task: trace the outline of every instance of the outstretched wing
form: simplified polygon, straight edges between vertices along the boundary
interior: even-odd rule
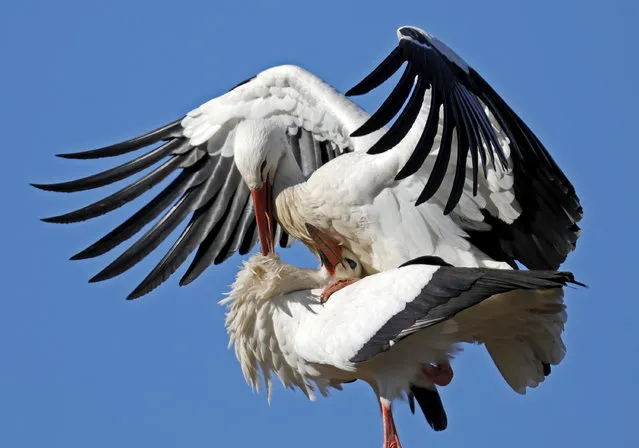
[[[415,125],[423,128],[414,151],[396,178],[401,179],[417,173],[423,165],[431,170],[417,204],[433,199],[444,203],[444,214],[450,214],[464,229],[463,214],[455,218],[456,207],[464,197],[478,197],[480,203],[496,200],[510,202],[514,196],[522,212],[511,224],[489,210],[483,210],[485,221],[494,232],[474,232],[480,240],[478,245],[502,252],[504,257],[518,260],[531,269],[557,269],[575,247],[583,211],[573,186],[532,131],[478,73],[442,42],[422,30],[412,27],[403,27],[398,30],[399,44],[377,68],[346,94],[362,95],[381,85],[406,63],[405,71],[394,89],[377,111],[351,136],[363,136],[382,128],[400,111],[398,118],[370,149],[368,153],[380,153],[395,147]],[[420,112],[424,104],[429,104],[427,116],[422,119]]]
[[[75,223],[104,215],[132,201],[170,176],[177,174],[168,186],[124,222],[92,245],[73,256],[73,260],[91,258],[105,254],[134,236],[145,226],[164,213],[148,231],[103,270],[89,281],[94,282],[112,278],[128,270],[144,258],[169,236],[176,227],[190,216],[187,226],[158,264],[127,298],[132,299],[146,294],[168,279],[197,247],[197,252],[179,285],[191,283],[211,264],[220,264],[234,253],[247,254],[257,242],[256,222],[249,191],[234,163],[234,138],[236,125],[244,120],[276,117],[288,130],[288,144],[304,174],[308,176],[320,166],[350,149],[350,140],[340,121],[323,108],[324,103],[315,101],[312,95],[316,90],[329,87],[317,81],[311,86],[305,86],[301,68],[289,66],[271,68],[242,83],[227,93],[206,103],[180,119],[155,130],[121,143],[99,149],[58,155],[70,159],[96,159],[125,155],[144,148],[146,152],[123,164],[94,175],[72,181],[53,184],[33,184],[40,189],[58,192],[74,192],[99,188],[126,179],[131,182],[120,190],[83,208],[43,220],[54,223]],[[294,241],[278,226],[276,235],[282,247],[288,247]],[[151,166],[149,172],[136,179],[132,177]]]

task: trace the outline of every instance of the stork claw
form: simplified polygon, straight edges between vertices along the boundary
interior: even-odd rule
[[[351,277],[349,278],[342,278],[334,280],[324,289],[320,296],[320,303],[323,304],[327,302],[331,295],[340,290],[351,284],[355,283],[357,281],[361,279],[357,278]]]

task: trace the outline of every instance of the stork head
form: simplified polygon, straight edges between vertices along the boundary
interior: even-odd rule
[[[274,248],[275,224],[273,187],[280,162],[285,152],[286,146],[286,135],[284,130],[271,120],[247,120],[237,124],[235,138],[235,164],[251,192],[261,246],[263,256],[273,252]]]
[[[351,278],[358,278],[362,277],[363,269],[361,264],[355,254],[348,249],[344,247],[342,250],[342,259],[340,263],[335,267],[335,272],[332,279]]]

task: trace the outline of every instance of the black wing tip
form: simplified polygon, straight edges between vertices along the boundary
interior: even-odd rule
[[[585,284],[575,279],[575,277],[573,273],[564,271],[565,272],[558,272],[558,275],[560,275],[562,279],[564,284],[571,284],[582,287],[587,288],[589,287]]]
[[[447,427],[447,419],[444,419],[440,420],[436,420],[432,422],[429,422],[429,424],[434,431],[439,432],[443,431],[448,428]]]
[[[81,151],[83,152],[67,153],[61,153],[55,154],[55,157],[57,157],[65,159],[85,159],[92,158],[90,152],[91,151]]]
[[[372,147],[367,150],[367,154],[374,155],[380,154],[385,152],[389,150],[390,148],[382,145],[378,145],[379,141],[372,146]]]
[[[436,187],[438,188],[433,190],[435,191],[428,191],[424,189],[420,195],[415,202],[415,206],[419,206],[424,203],[426,202],[433,197],[439,187]],[[443,212],[444,216],[448,214]]]
[[[77,181],[72,181],[70,182],[65,182],[50,184],[46,184],[30,183],[30,185],[40,190],[44,191],[62,193],[69,193],[78,191],[82,190],[74,187],[77,185]]]
[[[359,137],[367,135],[368,133],[365,127],[365,126],[368,122],[368,121],[363,125],[361,126],[350,134],[350,137]]]
[[[546,377],[550,375],[552,371],[551,365],[548,363],[542,363],[544,376],[546,376]]]
[[[33,183],[29,183],[29,185],[33,187],[43,191],[60,192],[59,185],[61,184],[49,184]]]
[[[459,198],[457,201],[451,201],[449,197],[449,202],[448,200],[447,204],[444,209],[443,214],[445,216],[449,215],[457,206],[459,202]]]
[[[88,280],[88,283],[97,283],[105,280],[107,279],[102,277],[104,276],[100,274],[102,273],[98,273]]]
[[[364,94],[364,92],[358,93],[358,86],[354,86],[354,87],[348,90],[345,94],[345,96],[349,97],[353,96],[357,96],[363,94]]]
[[[56,157],[67,159],[78,159],[82,160],[112,157],[122,155],[138,149],[173,137],[173,133],[181,128],[181,124],[183,117],[161,127],[125,141],[100,148],[77,152],[69,153],[62,153],[56,154]]]
[[[396,181],[400,181],[410,176],[416,172],[418,170],[419,166],[411,166],[407,164],[401,169],[395,177],[394,180]],[[371,152],[368,153],[371,154]]]
[[[124,145],[122,143],[113,145],[100,148],[77,152],[69,153],[59,153],[54,156],[65,159],[80,160],[87,160],[103,158],[110,157],[114,155],[121,155],[119,154],[110,154],[111,150],[116,147]]]
[[[359,96],[364,95],[375,89],[373,89],[369,88],[361,83],[359,83],[347,91],[344,95],[347,97]]]
[[[56,216],[50,217],[42,218],[39,220],[46,223],[61,224],[68,224],[73,222],[68,220],[66,220],[64,215],[59,215],[61,216]]]
[[[141,285],[137,287],[125,298],[129,301],[138,299],[151,292],[154,288],[141,288],[142,285]]]
[[[345,93],[347,97],[362,95],[368,93],[391,76],[395,71],[394,69],[390,74],[386,73],[382,76],[375,76],[376,72],[382,69],[392,67],[392,61],[396,63],[400,60],[405,60],[401,54],[401,48],[398,46],[391,52],[383,62],[379,64],[377,68],[363,80]],[[400,41],[405,38],[407,38],[424,43],[428,41],[430,35],[420,28],[412,26],[403,26],[397,29],[397,36]]]
[[[397,46],[374,70],[356,85],[350,89],[345,94],[345,96],[357,96],[365,94],[375,89],[392,76],[399,68],[405,60],[402,54],[402,50],[400,46]]]
[[[449,196],[448,201],[443,210],[443,214],[444,216],[448,216],[455,208],[457,204],[451,206],[450,202],[451,196]]]
[[[89,278],[89,283],[96,283],[111,279],[112,278],[118,275],[120,273],[112,273],[112,265],[109,265],[104,269],[90,279]]]
[[[404,263],[399,266],[400,268],[405,266],[421,264],[426,265],[431,265],[452,267],[454,266],[444,260],[440,257],[436,256],[421,256],[408,261]]]
[[[89,249],[85,249],[73,255],[69,258],[70,261],[74,261],[88,259],[93,258],[98,255],[94,255]]]
[[[181,288],[188,285],[198,278],[204,269],[200,268],[200,261],[204,254],[199,252],[203,247],[201,244],[197,254],[196,252],[195,258],[191,262],[186,271],[180,279],[178,283]]]
[[[359,96],[369,93],[369,92],[374,89],[370,89],[365,86],[361,83],[359,83],[350,89],[344,94],[346,97]]]
[[[186,286],[193,282],[198,276],[199,274],[192,269],[193,263],[187,270],[187,271],[180,280],[179,282],[179,286],[182,287]]]

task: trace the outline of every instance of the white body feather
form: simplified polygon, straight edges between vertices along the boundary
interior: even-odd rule
[[[228,306],[226,326],[247,383],[258,390],[262,374],[270,398],[271,373],[275,374],[286,388],[300,388],[309,398],[314,399],[316,387],[324,396],[330,387],[340,388],[341,382],[359,379],[369,382],[379,395],[391,400],[402,397],[414,383],[433,387],[426,379],[421,369],[426,364],[449,360],[458,349],[457,343],[485,343],[497,366],[510,386],[519,393],[525,393],[526,387],[534,387],[545,379],[539,363],[558,364],[563,358],[565,351],[561,337],[566,316],[561,288],[545,291],[518,291],[494,296],[450,319],[419,331],[393,345],[389,349],[363,362],[356,363],[351,360],[386,322],[415,298],[439,267],[423,265],[412,265],[369,276],[333,294],[327,304],[320,304],[316,288],[325,286],[327,279],[310,270],[300,270],[284,263],[274,256],[254,255],[239,273],[228,298],[220,302]]]

